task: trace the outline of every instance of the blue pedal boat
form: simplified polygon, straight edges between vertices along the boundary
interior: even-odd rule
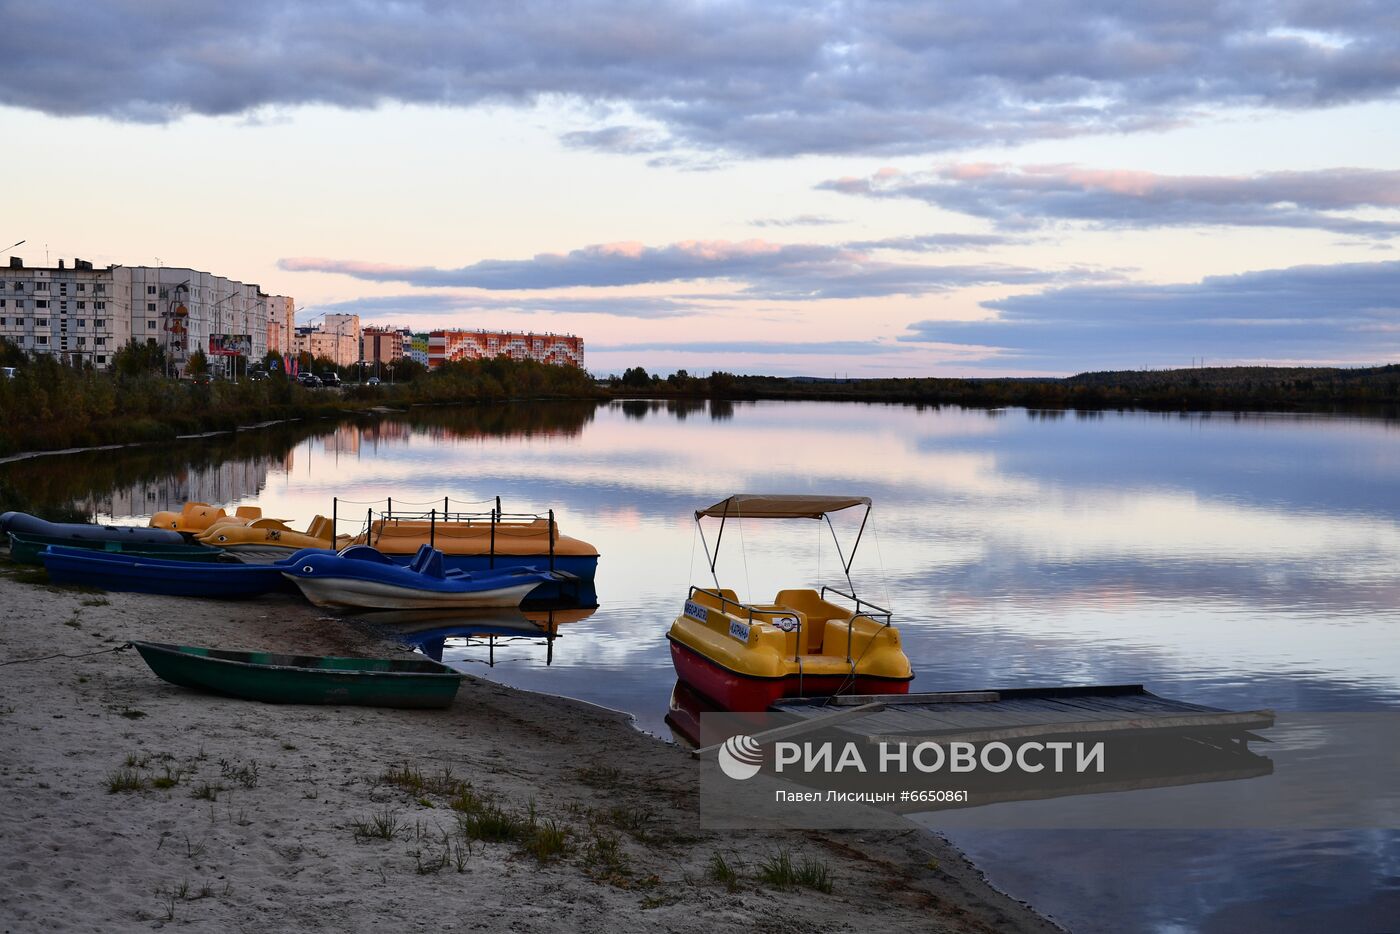
[[[280,562],[259,565],[151,559],[63,546],[49,545],[40,555],[51,581],[62,584],[82,585],[112,591],[230,599],[255,597],[270,592],[289,589],[281,571],[316,555],[333,553],[319,549],[303,549]]]
[[[282,573],[296,584],[309,601],[320,607],[366,610],[437,608],[517,607],[536,587],[557,581],[560,575],[526,566],[471,573],[445,569],[443,553],[426,544],[420,547],[413,560],[405,567],[369,545],[354,545],[338,553],[319,552],[281,568]]]

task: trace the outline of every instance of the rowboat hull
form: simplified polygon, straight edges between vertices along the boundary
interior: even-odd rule
[[[187,561],[215,561],[224,552],[220,549],[194,545],[71,539],[66,537],[26,534],[10,532],[10,559],[19,564],[42,565],[41,552],[51,544],[99,552],[119,554],[131,557]]]
[[[442,708],[451,705],[463,675],[427,659],[404,660],[293,656],[256,652],[239,652],[196,647],[137,642],[135,646],[154,673],[164,680],[177,685],[234,697],[271,703],[355,705],[406,708]]]
[[[281,564],[254,565],[175,561],[140,558],[50,545],[40,556],[51,580],[55,583],[88,586],[110,591],[227,599],[249,598],[275,591],[291,589],[283,577]],[[311,552],[307,549],[287,560],[295,560]]]

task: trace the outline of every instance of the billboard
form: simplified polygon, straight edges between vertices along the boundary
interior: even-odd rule
[[[251,336],[245,335],[212,334],[209,339],[208,353],[212,356],[234,356],[238,355],[249,356],[251,352]]]

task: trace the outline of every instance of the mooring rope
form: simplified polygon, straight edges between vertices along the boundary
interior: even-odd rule
[[[58,653],[46,656],[11,660],[0,663],[0,667],[16,664],[43,661],[58,658],[76,659],[118,652],[134,647],[132,642],[128,642],[116,647],[87,653],[75,654]]]

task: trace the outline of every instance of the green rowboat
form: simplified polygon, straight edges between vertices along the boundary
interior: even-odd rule
[[[299,656],[141,642],[132,642],[148,665],[160,678],[175,684],[230,696],[273,703],[353,705],[412,708],[442,708],[451,705],[463,675],[428,658],[411,660]]]
[[[48,545],[58,545],[146,558],[187,561],[214,561],[224,553],[222,549],[201,545],[85,540],[36,534],[9,532],[11,559],[17,563],[38,565],[42,563],[40,554]]]

